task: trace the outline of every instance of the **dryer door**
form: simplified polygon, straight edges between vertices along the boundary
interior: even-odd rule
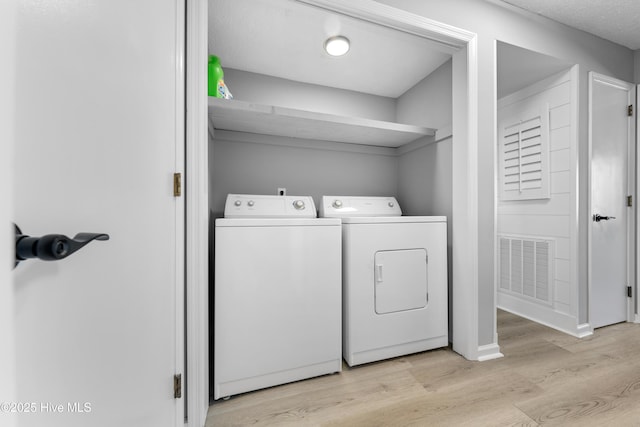
[[[376,314],[383,314],[422,308],[426,306],[428,299],[428,276],[427,272],[428,264],[427,250],[422,249],[415,249],[380,251],[375,253],[374,266],[375,310]]]

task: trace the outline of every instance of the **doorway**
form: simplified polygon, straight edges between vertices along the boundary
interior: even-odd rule
[[[578,281],[578,249],[577,226],[578,207],[577,164],[578,66],[557,58],[498,41],[496,45],[497,71],[497,92],[496,189],[496,291],[497,307],[575,336],[591,333],[579,324],[580,296],[587,289],[580,289]]]
[[[591,72],[589,76],[589,165],[590,207],[591,223],[589,229],[589,320],[593,329],[630,320],[633,312],[632,295],[635,280],[634,257],[634,223],[635,163],[635,124],[633,108],[635,103],[636,88],[633,84]]]
[[[453,315],[455,329],[453,333],[454,350],[473,360],[477,360],[484,349],[478,346],[478,320],[476,307],[478,303],[477,245],[478,231],[477,221],[478,201],[471,189],[475,187],[478,175],[478,101],[478,67],[476,35],[467,31],[441,24],[420,16],[371,1],[355,4],[316,0],[304,0],[309,4],[388,27],[393,27],[449,46],[454,49],[452,58],[453,94],[452,150],[453,154],[452,175],[456,177],[452,184],[453,202],[453,228],[458,230],[453,239],[453,268],[457,275],[452,287],[452,297],[456,302]],[[208,235],[208,222],[209,210],[203,207],[207,191],[207,172],[201,162],[208,157],[207,137],[201,133],[208,123],[206,102],[201,102],[201,94],[206,92],[206,67],[191,67],[187,86],[192,95],[189,104],[192,115],[188,120],[189,126],[200,124],[187,138],[187,166],[191,185],[187,187],[188,215],[188,239],[202,243],[202,236]],[[206,306],[199,297],[207,294],[207,281],[199,280],[187,289],[187,306],[190,319],[195,319],[188,331],[188,356],[190,369],[188,387],[190,394],[190,421],[196,417],[206,413],[205,398],[207,388],[196,371],[207,371],[207,339],[202,333],[206,328]],[[206,1],[189,2],[187,13],[191,37],[188,37],[189,52],[201,55],[206,49],[207,27],[207,6]],[[187,257],[189,261],[188,274],[199,275],[194,269],[207,263],[206,251],[188,244]],[[189,64],[200,64],[205,55]]]

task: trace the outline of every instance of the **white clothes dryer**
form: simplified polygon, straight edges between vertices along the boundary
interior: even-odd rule
[[[214,399],[307,378],[341,371],[341,227],[339,219],[318,219],[312,197],[247,195],[229,194],[226,201],[225,218],[217,219],[215,224],[214,343]]]
[[[343,235],[343,356],[348,365],[352,366],[441,347],[448,346],[447,230],[446,216],[403,216],[397,201],[394,197],[367,197],[323,196],[320,216],[342,218]]]

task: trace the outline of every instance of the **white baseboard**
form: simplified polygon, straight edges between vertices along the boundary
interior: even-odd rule
[[[593,328],[587,323],[583,324],[581,324],[577,326],[577,335],[575,335],[579,338],[583,338],[587,336],[593,335]]]
[[[538,304],[524,300],[515,296],[500,292],[498,292],[497,307],[501,309],[557,330],[579,338],[590,335],[593,331],[589,324],[582,324],[578,325],[578,321],[576,317],[556,311],[551,307]]]
[[[505,356],[500,352],[500,348],[498,344],[494,343],[478,347],[478,356],[477,360],[481,362],[501,358]]]

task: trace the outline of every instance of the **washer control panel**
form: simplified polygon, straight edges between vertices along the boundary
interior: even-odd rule
[[[315,205],[311,196],[288,196],[233,194],[228,194],[226,201],[224,214],[225,218],[316,218],[316,210]]]
[[[320,208],[320,217],[332,218],[355,217],[402,216],[402,211],[395,197],[369,197],[347,196],[323,196]]]

